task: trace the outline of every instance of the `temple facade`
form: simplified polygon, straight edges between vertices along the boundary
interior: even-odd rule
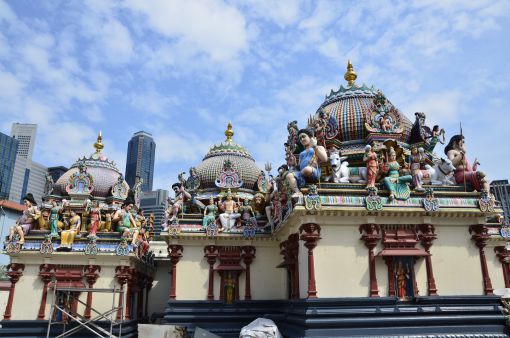
[[[497,295],[510,286],[509,245],[510,229],[503,225],[501,208],[490,191],[487,175],[467,160],[466,144],[472,143],[461,134],[446,137],[447,132],[436,125],[430,127],[423,112],[416,112],[412,120],[396,108],[379,89],[356,83],[357,75],[349,61],[345,75],[346,85],[331,91],[306,123],[291,121],[287,126],[288,138],[283,147],[285,157],[276,169],[269,163],[260,169],[247,148],[235,142],[234,128],[229,122],[223,142],[213,145],[200,163],[177,176],[171,187],[176,197],[169,198],[162,231],[154,233],[153,217],[139,212],[140,182],[129,188],[116,166],[104,156],[101,134],[95,144],[95,153],[79,160],[55,183],[48,181],[43,205],[35,206],[30,196],[25,196],[26,211],[7,239],[5,249],[10,256],[9,275],[12,280],[2,325],[14,332],[23,320],[43,326],[60,313],[51,309],[53,304],[67,305],[72,314],[91,319],[91,307],[103,312],[115,307],[115,322],[153,322],[184,326],[190,335],[198,325],[224,337],[237,337],[242,326],[261,316],[272,319],[285,337],[369,336],[374,337],[508,337],[506,321],[507,302]],[[73,303],[67,304],[51,290],[75,287]],[[113,297],[97,296],[84,288],[113,289]],[[445,145],[443,154],[437,151],[438,142]]]

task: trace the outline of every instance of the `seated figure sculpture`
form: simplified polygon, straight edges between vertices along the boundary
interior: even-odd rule
[[[9,243],[12,239],[15,232],[19,235],[19,244],[24,244],[24,237],[29,231],[29,230],[33,229],[35,224],[37,223],[37,218],[41,217],[41,213],[38,208],[35,199],[31,193],[27,193],[23,200],[24,203],[27,208],[23,212],[22,216],[18,219],[15,225],[11,227],[8,239]]]
[[[226,230],[227,231],[232,229],[235,225],[237,220],[241,215],[238,211],[237,203],[233,200],[233,196],[229,188],[226,195],[226,199],[220,205],[220,209],[225,211],[219,215],[219,217],[221,224],[221,228],[218,230],[222,231]]]
[[[136,244],[139,232],[139,230],[137,227],[136,222],[131,212],[134,204],[134,201],[128,197],[122,205],[121,209],[117,210],[112,218],[112,222],[117,222],[117,230],[121,235],[127,239],[131,237],[131,243],[135,249],[138,245]]]
[[[70,250],[73,244],[76,237],[80,237],[81,221],[81,217],[73,210],[71,210],[69,219],[68,224],[69,222],[69,229],[62,231],[61,236],[61,241],[60,248],[66,249]]]
[[[475,159],[472,166],[470,165],[466,156],[464,136],[462,135],[453,135],[444,151],[456,169],[454,172],[454,177],[457,184],[470,185],[475,190],[489,192],[490,190],[490,185],[484,172],[476,170],[480,163]]]
[[[183,183],[175,183],[171,186],[175,194],[175,199],[173,200],[169,199],[169,207],[167,211],[169,217],[169,210],[171,207],[171,216],[168,220],[168,223],[176,219],[179,212],[183,210],[184,202],[192,198],[191,194],[185,190]]]
[[[410,196],[410,189],[408,184],[412,182],[412,175],[405,175],[401,176],[399,171],[400,169],[400,165],[396,159],[396,153],[393,147],[390,147],[389,153],[389,157],[388,161],[384,165],[382,169],[383,173],[387,174],[383,181],[386,189],[390,191],[389,198],[389,202],[396,198],[404,200]]]
[[[298,133],[299,140],[305,149],[299,154],[299,171],[291,171],[286,177],[287,182],[292,190],[294,197],[302,195],[300,190],[306,183],[306,181],[312,181],[314,182],[319,180],[321,175],[320,163],[328,161],[327,152],[323,146],[317,146],[317,140],[313,136],[313,132],[308,129],[301,129]]]

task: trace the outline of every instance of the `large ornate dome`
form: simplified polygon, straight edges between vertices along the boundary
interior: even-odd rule
[[[360,86],[354,82],[357,76],[353,69],[352,65],[349,61],[345,78],[348,82],[347,87],[341,86],[337,92],[332,90],[318,109],[317,114],[323,112],[334,118],[336,126],[326,131],[326,138],[331,139],[335,139],[341,142],[356,143],[355,141],[364,141],[367,135],[367,131],[365,125],[368,116],[372,113],[371,108],[378,93],[383,94],[374,87],[369,87],[364,84]],[[395,108],[387,99],[386,106],[390,109],[394,109],[401,119],[402,129],[402,141],[407,142],[409,138],[412,125],[411,121],[402,113]]]
[[[232,140],[233,133],[231,124],[229,123],[228,128],[225,134],[228,138],[223,142],[212,146],[201,162],[196,168],[197,175],[200,177],[201,189],[217,189],[215,182],[218,177],[224,169],[225,160],[229,160],[234,170],[237,171],[243,183],[241,189],[256,190],[255,186],[258,178],[261,172],[250,153],[243,147],[239,145]]]
[[[85,164],[87,173],[91,175],[93,180],[93,188],[91,195],[95,198],[107,198],[112,188],[115,186],[122,174],[113,162],[108,160],[106,156],[102,152],[104,145],[100,142],[103,140],[100,132],[97,142],[94,145],[96,151],[88,157],[84,157],[77,160],[66,173],[61,176],[57,181],[54,186],[53,194],[62,196],[67,195],[66,188],[72,175],[79,173],[79,166]],[[122,190],[126,192],[129,190],[129,185],[123,180],[124,189]]]

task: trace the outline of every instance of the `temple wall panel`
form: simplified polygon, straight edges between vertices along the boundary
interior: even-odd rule
[[[490,246],[488,245],[485,249],[487,259],[487,263],[489,275],[491,279],[492,285],[494,290],[499,289],[505,288],[505,284],[503,275],[503,271],[502,264],[494,251],[494,246]],[[498,243],[498,245],[504,245],[504,243]]]
[[[369,284],[368,249],[360,239],[360,235],[358,229],[358,225],[354,226],[321,226],[321,239],[314,250],[315,266],[315,273],[318,293],[318,297],[322,298],[333,297],[364,297],[368,296]],[[307,283],[303,283],[306,289]]]
[[[271,299],[287,299],[287,289],[286,285],[287,277],[285,269],[277,268],[275,267],[282,262],[282,256],[279,254],[280,250],[276,243],[275,245],[270,247],[266,246],[262,247],[256,247],[255,259],[253,261],[251,265],[251,289],[252,299],[256,300]],[[244,299],[245,289],[245,274],[243,273],[240,280],[240,295],[241,299]]]
[[[204,300],[207,298],[208,276],[209,266],[204,256],[203,246],[185,246],[184,248],[182,257],[177,265],[176,296],[176,300]],[[165,279],[169,281],[171,277],[170,275]],[[168,301],[168,296],[166,298]]]
[[[169,298],[169,295],[171,279],[170,273],[171,266],[169,261],[165,261],[161,260],[163,261],[158,261],[158,268],[155,275],[152,288],[149,293],[149,300],[148,309],[149,315],[153,313],[159,313],[163,312]],[[180,268],[179,263],[178,268]],[[178,274],[180,271],[178,270]]]
[[[304,242],[300,240],[299,243],[299,252],[298,256],[299,256],[298,260],[299,266],[299,298],[307,298],[308,282],[308,249],[304,246]],[[319,289],[318,297],[323,297]],[[319,241],[319,245],[322,243]],[[317,257],[315,259],[317,262]]]
[[[483,287],[479,251],[475,244],[471,239],[467,226],[456,226],[436,225],[436,230],[437,238],[430,250],[435,279],[439,295],[445,296],[450,295],[483,295]],[[492,256],[488,248],[486,248],[486,256]]]
[[[414,266],[414,270],[417,288],[417,295],[422,296],[426,296],[428,295],[427,290],[427,273],[426,269],[425,258],[421,257],[419,257],[415,262]],[[421,247],[418,243],[415,247]]]
[[[40,302],[42,294],[43,283],[38,275],[39,271],[39,265],[26,265],[20,280],[16,284],[14,295],[14,299],[12,307],[12,320],[35,320],[37,317]],[[3,310],[5,310],[4,306]]]

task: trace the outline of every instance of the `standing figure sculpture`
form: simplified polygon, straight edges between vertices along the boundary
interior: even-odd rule
[[[97,232],[100,228],[101,220],[101,211],[98,200],[94,200],[93,204],[88,210],[90,217],[90,221],[89,236],[95,236]]]
[[[45,180],[44,195],[49,195],[53,192],[54,186],[54,182],[52,177],[48,172],[45,176]]]
[[[204,209],[204,215],[202,223],[202,228],[203,230],[207,229],[208,225],[211,223],[215,223],[218,211],[218,208],[214,201],[214,197],[211,197],[209,201],[209,205],[207,205]]]
[[[379,169],[378,159],[377,154],[374,150],[369,144],[365,148],[365,153],[363,159],[363,160],[366,164],[367,168],[367,183],[366,187],[368,188],[371,187],[375,187],[375,183]]]
[[[24,244],[24,237],[34,226],[37,222],[37,219],[41,217],[41,213],[38,208],[35,199],[31,193],[27,193],[23,200],[24,203],[27,208],[23,212],[22,216],[18,219],[15,225],[10,228],[10,232],[9,235],[8,240],[10,243],[15,232],[19,237],[19,244]]]
[[[422,180],[424,173],[429,173],[426,171],[422,172],[421,170],[426,158],[424,153],[424,149],[421,147],[417,149],[414,145],[411,149],[410,162],[410,166],[412,178],[413,183],[415,191],[422,191],[426,190],[422,186]],[[428,179],[431,177],[425,177]]]
[[[488,181],[484,172],[476,170],[480,163],[475,159],[472,166],[470,165],[466,155],[464,144],[464,135],[453,135],[444,151],[455,167],[454,175],[456,183],[465,185],[469,184],[474,190],[489,192],[490,190],[490,186]]]
[[[63,208],[57,204],[56,200],[52,199],[50,202],[51,206],[49,220],[51,233],[50,231],[50,236],[58,238],[59,237],[58,230],[58,224],[60,215],[62,214]]]
[[[121,209],[117,210],[112,218],[112,222],[117,222],[117,230],[121,235],[127,239],[131,236],[131,243],[135,249],[137,247],[136,243],[138,236],[139,231],[136,225],[136,221],[131,213],[131,209],[133,208],[134,201],[128,198],[123,202]]]
[[[443,129],[439,129],[439,125],[435,125],[432,130],[430,135],[425,138],[427,139],[425,140],[430,139],[426,150],[430,152],[432,152],[438,142],[444,145],[445,143],[445,130]]]
[[[405,200],[410,196],[410,189],[408,183],[412,182],[412,176],[408,175],[400,176],[399,169],[400,171],[400,166],[396,159],[396,153],[393,147],[390,147],[389,154],[389,158],[387,162],[383,167],[382,173],[387,173],[387,177],[384,178],[384,184],[386,189],[390,191],[389,199],[391,202],[394,198]]]
[[[230,230],[234,227],[237,220],[241,215],[238,212],[238,208],[236,203],[233,199],[233,196],[229,188],[226,195],[226,199],[221,203],[220,208],[224,212],[219,216],[222,227],[221,225],[220,231],[226,230]]]
[[[322,146],[317,146],[317,142],[313,135],[312,131],[307,129],[303,129],[298,132],[299,140],[305,149],[299,154],[299,171],[293,171],[286,176],[287,181],[294,194],[293,196],[301,196],[300,188],[304,186],[307,180],[315,182],[320,179],[321,173],[320,164],[327,161],[328,157],[325,148]]]
[[[139,208],[140,207],[141,191],[141,187],[143,183],[143,179],[139,176],[136,176],[135,181],[135,182],[132,189],[133,191],[134,201],[135,205]]]
[[[69,219],[68,224],[69,222],[69,229],[62,231],[61,236],[61,241],[60,248],[66,249],[70,250],[74,241],[76,237],[80,237],[81,217],[73,210],[71,210]]]
[[[241,215],[241,219],[245,226],[251,223],[251,226],[257,227],[257,223],[256,219],[255,214],[249,200],[245,199],[243,203],[239,208],[239,211]]]

